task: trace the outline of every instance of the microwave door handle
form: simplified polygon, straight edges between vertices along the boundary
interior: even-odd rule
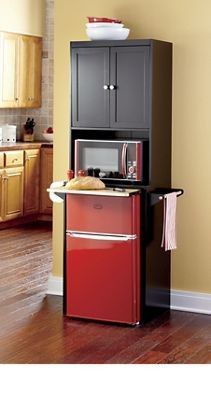
[[[126,179],[127,176],[127,145],[128,147],[127,143],[124,144],[124,148],[123,163],[123,174]]]
[[[124,177],[124,158],[125,146],[125,142],[122,147],[121,162],[121,172]]]
[[[121,163],[121,171],[124,178],[126,178],[126,161],[127,149],[127,145],[128,144],[124,143],[122,148]]]
[[[75,141],[75,161],[74,165],[75,175],[77,178],[78,174],[78,170],[80,169],[78,164],[79,158],[79,152],[78,154],[80,147],[76,139]]]

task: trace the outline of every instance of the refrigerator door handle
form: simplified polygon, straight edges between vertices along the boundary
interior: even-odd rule
[[[88,239],[95,240],[99,240],[116,241],[123,242],[131,240],[137,239],[137,235],[105,235],[86,233],[82,233],[70,232],[72,231],[68,232],[67,231],[66,235],[71,237],[74,238]]]

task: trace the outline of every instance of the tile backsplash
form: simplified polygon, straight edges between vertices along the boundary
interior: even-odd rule
[[[28,117],[34,118],[36,125],[34,130],[35,134],[35,138],[38,140],[42,138],[41,132],[46,128],[53,125],[53,67],[54,55],[53,51],[54,43],[54,0],[45,0],[46,9],[45,16],[45,30],[43,38],[42,67],[42,107],[34,109],[0,109],[0,125],[8,123],[17,126],[17,139],[21,138],[21,133],[22,127]]]

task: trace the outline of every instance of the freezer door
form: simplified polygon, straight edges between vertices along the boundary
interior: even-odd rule
[[[108,237],[87,235],[69,234],[67,238],[66,275],[66,308],[68,316],[125,323],[134,324],[140,321],[140,269],[139,239],[132,240],[127,238]]]
[[[82,194],[78,195],[72,194],[68,194],[66,197],[67,224],[66,222],[67,230],[98,233],[131,235],[132,234],[140,235],[140,228],[141,224],[140,217],[140,195],[133,195],[129,197],[116,197],[84,195]]]

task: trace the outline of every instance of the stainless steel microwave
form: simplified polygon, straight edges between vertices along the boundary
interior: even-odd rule
[[[141,182],[146,181],[146,169],[148,149],[148,141],[146,140],[131,141],[123,140],[93,140],[77,139],[75,142],[75,162],[74,164],[75,176],[78,176],[78,172],[81,170],[85,171],[85,175],[98,177],[103,180],[115,180]]]

